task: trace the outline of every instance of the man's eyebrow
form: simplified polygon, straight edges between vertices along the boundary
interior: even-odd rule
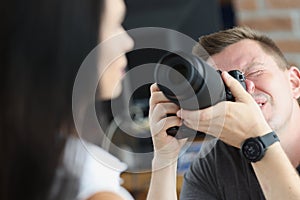
[[[250,63],[250,64],[245,66],[243,69],[244,73],[245,72],[251,69],[251,68],[261,65],[259,66],[264,66],[264,63],[260,62],[254,62]]]

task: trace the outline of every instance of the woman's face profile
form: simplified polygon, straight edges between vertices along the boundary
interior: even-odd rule
[[[100,99],[104,100],[111,99],[117,97],[121,93],[122,89],[122,77],[124,76],[127,63],[127,59],[125,53],[129,51],[133,48],[133,41],[131,37],[127,34],[122,25],[124,18],[126,9],[125,4],[123,0],[105,0],[104,12],[101,24],[100,31],[101,31],[99,36],[101,49],[100,50],[100,59],[99,65],[100,79],[99,83],[100,93],[101,94]]]

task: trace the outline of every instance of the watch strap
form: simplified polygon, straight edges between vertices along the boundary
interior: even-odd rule
[[[271,132],[270,132],[262,136],[258,137],[263,144],[265,148],[269,147],[269,146],[278,141],[279,141],[279,139],[275,132],[273,131]]]

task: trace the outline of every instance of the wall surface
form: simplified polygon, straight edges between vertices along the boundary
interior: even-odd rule
[[[266,33],[273,39],[283,52],[290,63],[290,64],[295,65],[300,68],[300,0],[233,0],[236,12],[236,16],[238,25],[246,25],[250,27]]]

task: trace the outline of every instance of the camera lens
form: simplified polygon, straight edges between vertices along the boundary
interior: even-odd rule
[[[208,107],[215,104],[220,101],[225,99],[224,86],[219,74],[211,67],[199,58],[190,54],[186,54],[182,52],[178,52],[174,53],[169,53],[162,57],[156,66],[155,71],[154,77],[160,89],[164,94],[167,98],[176,103],[181,107],[185,109],[196,109]]]
[[[167,98],[184,109],[191,110],[203,109],[216,104],[221,101],[228,100],[234,101],[234,98],[230,91],[224,84],[220,75],[221,71],[217,71],[210,66],[200,58],[190,54],[186,54],[182,52],[175,53],[169,53],[162,57],[156,66],[154,74],[154,78],[159,88]],[[195,137],[195,131],[183,125],[180,127],[177,126],[168,128],[166,133],[177,138],[191,137]],[[247,88],[244,81],[245,79],[241,72],[237,70],[228,71],[228,73],[240,82],[244,88]]]
[[[169,73],[169,76],[168,77],[172,84],[178,85],[179,84],[183,83],[184,81],[185,80],[189,78],[188,68],[186,68],[186,66],[182,64],[177,64],[173,66],[173,69],[175,70],[171,70]]]

